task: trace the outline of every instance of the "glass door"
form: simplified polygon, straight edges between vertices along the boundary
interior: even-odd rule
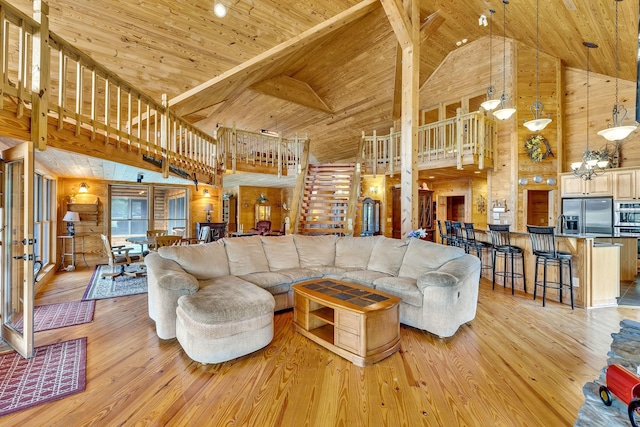
[[[24,357],[29,358],[33,356],[34,257],[33,208],[33,185],[34,179],[33,156],[33,144],[29,141],[20,145],[3,151],[4,169],[4,182],[3,230],[2,290],[0,298],[2,317],[1,338]]]

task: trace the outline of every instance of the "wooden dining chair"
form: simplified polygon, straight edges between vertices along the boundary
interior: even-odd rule
[[[157,236],[155,239],[155,250],[157,251],[158,248],[165,246],[177,246],[181,244],[182,238],[181,236],[171,235],[165,235],[161,236]]]
[[[150,251],[155,250],[157,250],[155,242],[156,238],[160,236],[166,236],[167,234],[167,230],[157,229],[155,230],[147,230],[146,234],[147,236],[147,240],[149,241],[148,248]]]

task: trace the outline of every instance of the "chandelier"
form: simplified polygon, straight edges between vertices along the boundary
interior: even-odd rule
[[[504,8],[504,22],[503,27],[504,31],[503,42],[503,90],[502,94],[500,98],[501,109],[494,111],[493,114],[494,117],[499,120],[504,120],[508,119],[515,113],[516,109],[514,108],[506,108],[505,106],[506,96],[505,91],[506,93],[506,5],[509,4],[509,0],[503,0]]]
[[[539,10],[538,6],[539,0],[536,0],[536,100],[532,104],[530,111],[532,112],[534,119],[524,122],[524,126],[532,132],[537,132],[544,129],[552,120],[549,118],[541,118],[544,105],[539,100],[538,93],[539,89],[539,27],[538,23],[539,19]]]
[[[489,86],[487,90],[487,100],[481,103],[482,108],[486,111],[490,111],[496,108],[500,103],[500,99],[492,99],[495,92],[495,89],[492,84],[492,16],[496,10],[490,9],[489,23],[490,29],[490,54],[489,58],[490,66],[490,75]]]
[[[600,153],[599,151],[593,151],[589,149],[589,91],[590,49],[599,47],[597,44],[589,42],[583,42],[583,44],[587,49],[587,59],[586,82],[586,86],[587,90],[586,95],[586,121],[587,125],[586,142],[586,149],[582,157],[581,161],[571,163],[571,168],[573,171],[574,175],[584,180],[590,180],[595,177],[602,174],[609,165],[608,155]]]
[[[623,122],[626,116],[627,111],[623,104],[618,102],[618,73],[619,63],[618,44],[619,40],[618,31],[619,27],[618,22],[618,2],[623,0],[614,0],[616,6],[615,10],[616,16],[616,23],[615,27],[616,33],[616,57],[615,68],[616,72],[615,77],[615,101],[612,112],[612,126],[598,132],[598,135],[602,136],[609,141],[617,141],[625,138],[638,127],[635,125],[623,126]]]

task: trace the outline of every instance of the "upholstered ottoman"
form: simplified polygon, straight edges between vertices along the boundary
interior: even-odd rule
[[[181,296],[178,300],[176,327],[176,337],[189,358],[202,363],[217,363],[227,361],[255,351],[269,344],[273,337],[273,321],[275,300],[269,292],[234,276],[228,276],[217,280],[193,294]]]

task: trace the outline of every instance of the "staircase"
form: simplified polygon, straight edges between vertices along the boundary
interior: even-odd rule
[[[359,182],[353,178],[360,175],[355,173],[355,164],[310,164],[305,179],[304,188],[300,208],[300,216],[298,222],[298,233],[308,235],[332,234],[349,235],[353,233],[352,227],[353,219],[348,217],[349,203],[356,203],[357,198],[351,196],[358,193]],[[355,213],[355,208],[350,211]],[[351,223],[351,228],[347,226]]]

